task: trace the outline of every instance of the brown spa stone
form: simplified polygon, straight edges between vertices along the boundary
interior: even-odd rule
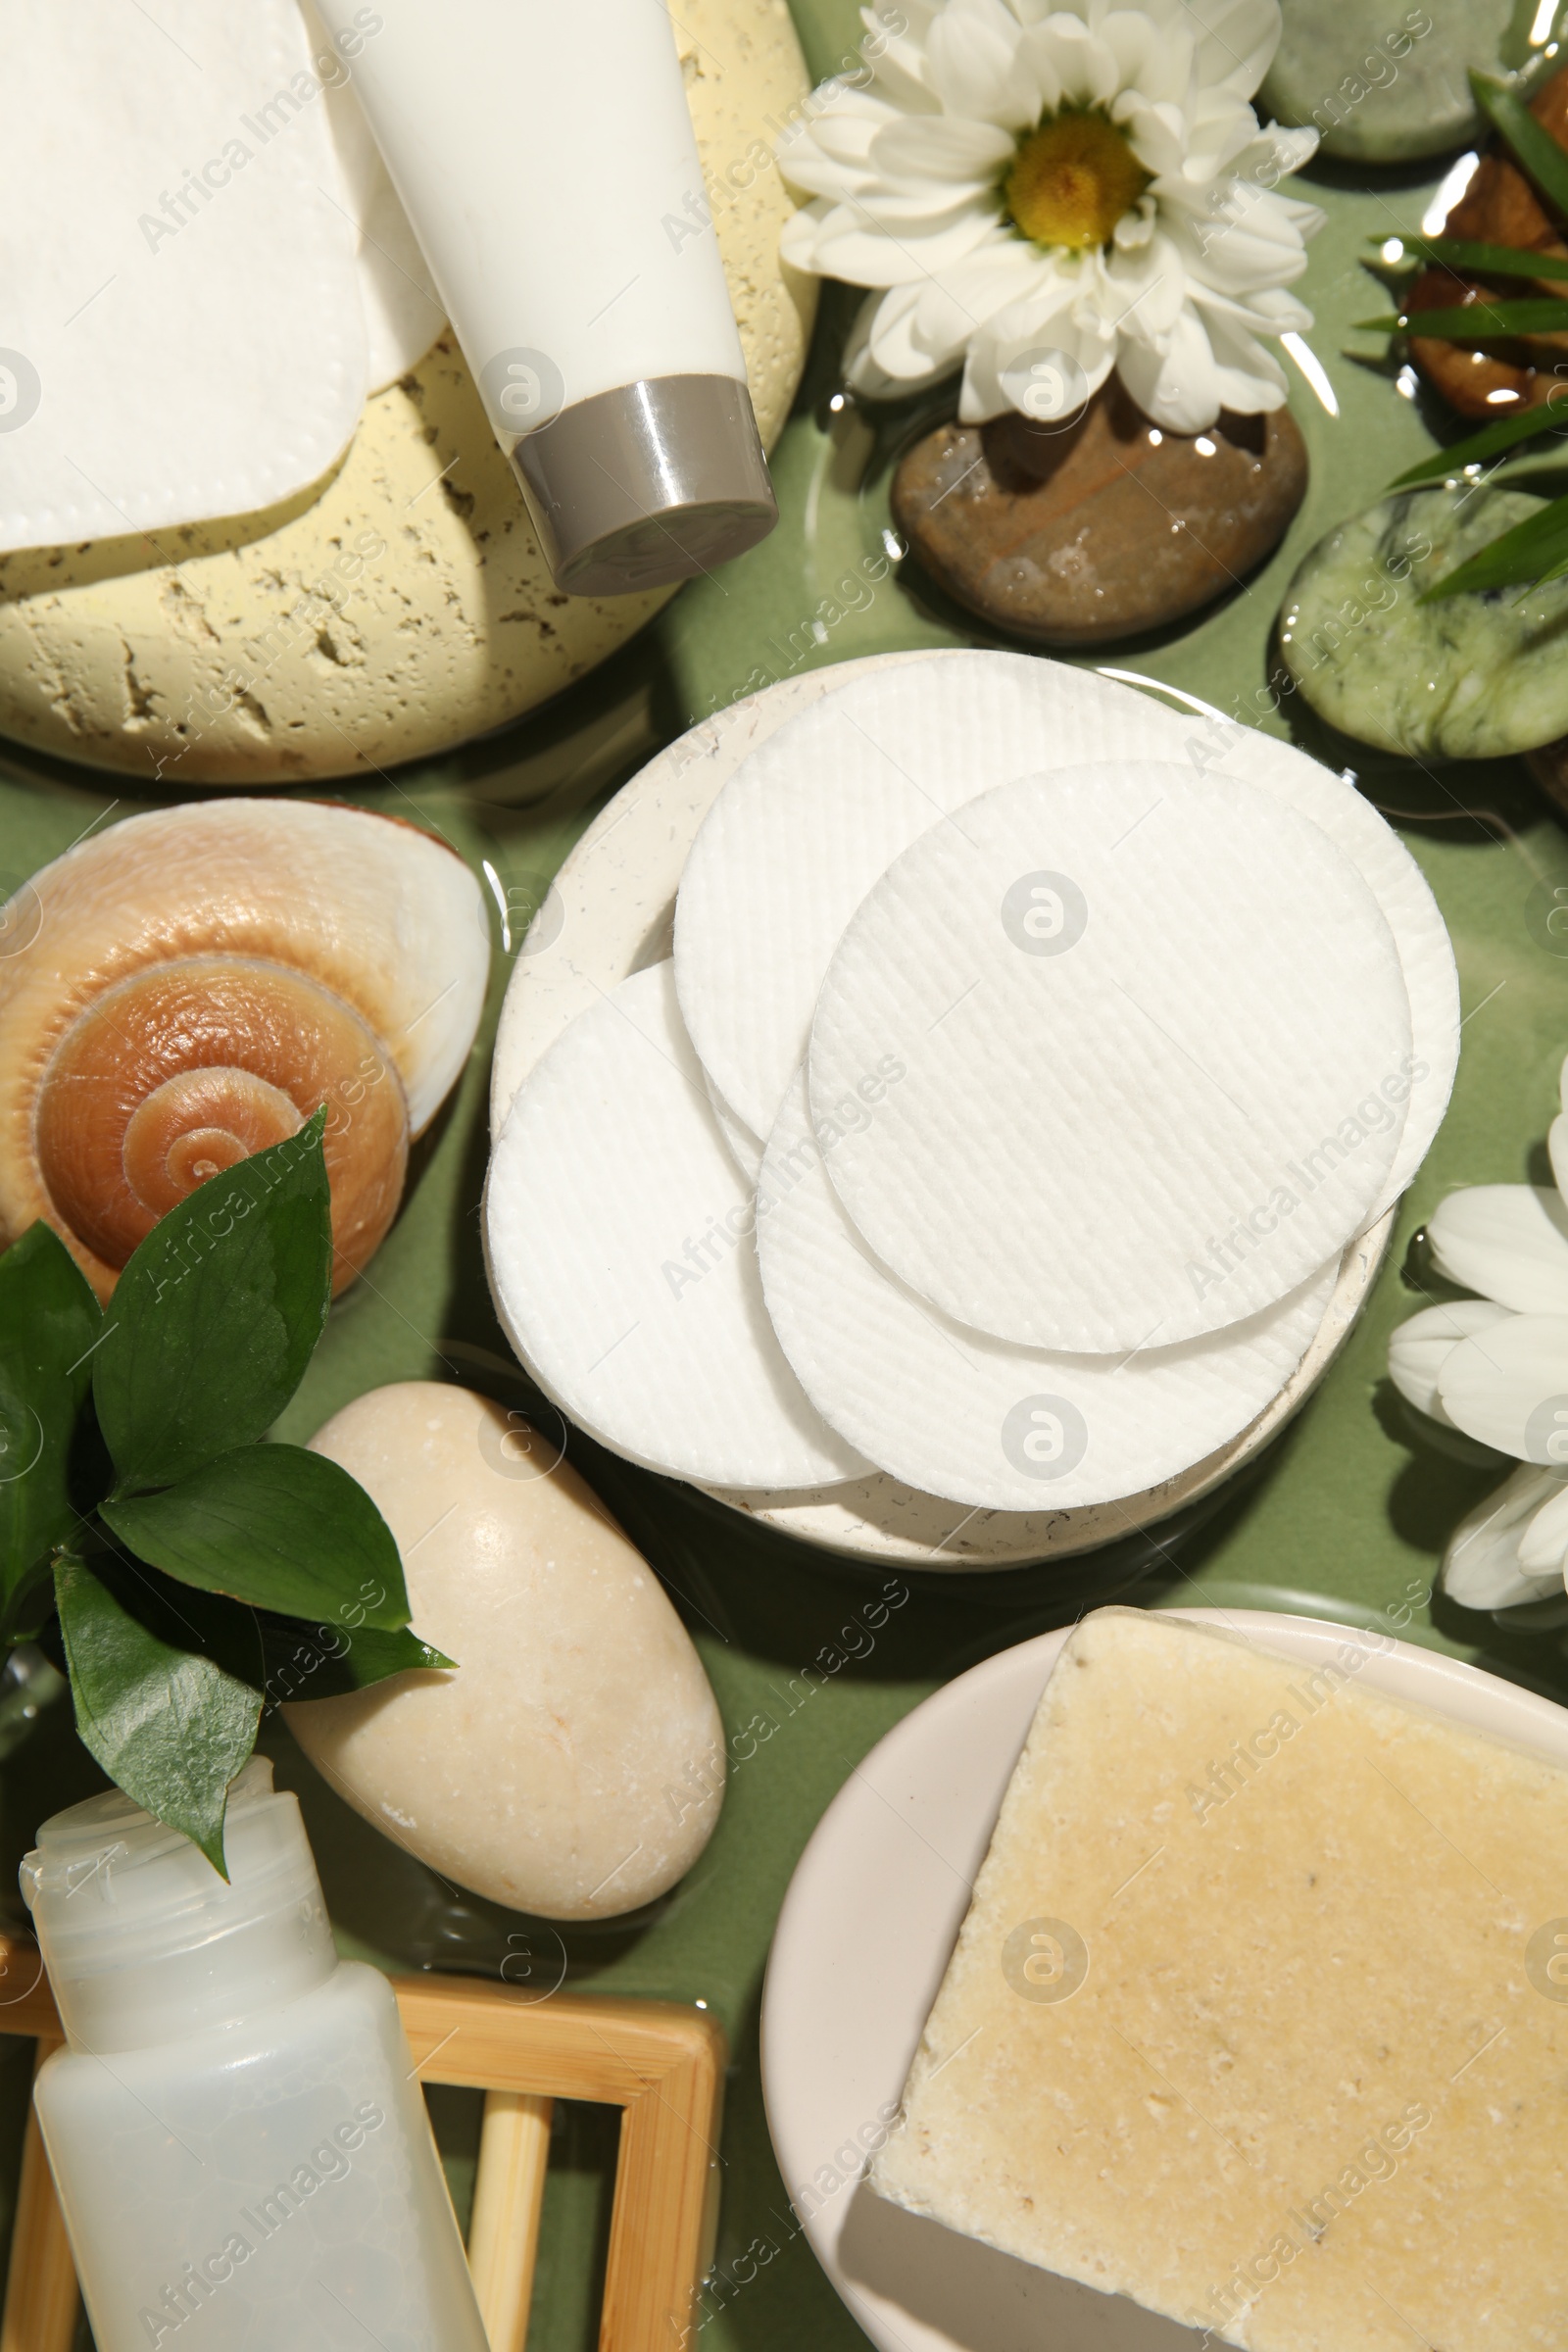
[[[1410,332],[1410,356],[1419,372],[1464,416],[1494,420],[1513,407],[1542,404],[1560,391],[1568,366],[1568,335],[1489,339],[1472,347]],[[1508,155],[1494,151],[1484,156],[1460,199],[1451,207],[1439,233],[1450,238],[1506,246],[1557,260],[1568,259],[1563,219]],[[1564,287],[1560,278],[1530,278],[1527,265],[1517,276],[1495,273],[1483,277],[1435,267],[1421,271],[1401,300],[1413,330],[1419,311],[1537,296],[1560,297]],[[1531,102],[1530,111],[1558,144],[1568,150],[1568,71],[1554,75]]]
[[[896,523],[927,571],[958,603],[1001,629],[1035,642],[1063,648],[1105,644],[1163,626],[1202,608],[1246,576],[1278,543],[1304,496],[1308,464],[1300,431],[1286,409],[1255,418],[1225,415],[1203,435],[1177,435],[1154,427],[1113,377],[1070,425],[1052,431],[1012,413],[976,427],[950,422],[929,433],[906,454],[895,474],[891,497]]]

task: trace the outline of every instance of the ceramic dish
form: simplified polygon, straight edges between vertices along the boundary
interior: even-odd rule
[[[780,2168],[808,2240],[836,2289],[879,2352],[1190,2352],[1210,2339],[1133,2304],[1038,2269],[879,2200],[859,2179],[862,2152],[897,2106],[914,2049],[952,1950],[1012,1770],[1066,1628],[999,1653],[936,1692],[876,1745],[850,1777],[804,1850],[782,1907],[767,1968],[761,2021],[761,2063],[768,2123]],[[1398,1641],[1370,1650],[1360,1678],[1378,1690],[1568,1765],[1568,1710],[1468,1665]],[[1319,1665],[1356,1633],[1345,1626],[1274,1612],[1192,1610],[1172,1613],[1240,1633],[1287,1658]]]
[[[797,711],[864,671],[932,657],[888,653],[778,683],[689,730],[637,773],[610,802],[563,864],[521,946],[501,1016],[491,1085],[491,1137],[498,1135],[518,1087],[569,1021],[628,975],[671,955],[675,893],[692,840],[719,790],[751,751]],[[1322,1323],[1304,1356],[1266,1408],[1237,1436],[1181,1474],[1137,1494],[1097,1505],[1026,1513],[975,1510],[926,1495],[882,1473],[830,1489],[789,1495],[713,1492],[722,1503],[824,1549],[864,1559],[958,1571],[987,1570],[1079,1553],[1127,1536],[1197,1501],[1259,1452],[1308,1397],[1348,1335],[1386,1253],[1396,1211],[1391,1210],[1348,1247]]]

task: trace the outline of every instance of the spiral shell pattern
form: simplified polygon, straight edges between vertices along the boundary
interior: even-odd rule
[[[410,1142],[428,1123],[467,1058],[482,1004],[490,952],[487,919],[475,878],[449,849],[409,825],[353,808],[239,800],[130,818],[43,868],[0,915],[0,1245],[42,1216],[66,1239],[102,1297],[158,1218],[204,1182],[293,1133],[324,1103],[337,1290],[352,1279],[384,1237],[402,1199]]]

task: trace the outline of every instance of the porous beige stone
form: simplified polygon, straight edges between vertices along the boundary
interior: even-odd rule
[[[403,1558],[415,1631],[458,1662],[459,1671],[407,1673],[351,1695],[294,1702],[283,1710],[295,1738],[330,1786],[377,1828],[449,1880],[508,1907],[563,1920],[612,1917],[640,1907],[675,1884],[701,1853],[718,1817],[724,1783],[724,1738],[713,1695],[698,1655],[653,1571],[548,1440],[497,1403],[452,1385],[413,1381],[369,1392],[336,1413],[311,1443],[365,1486],[389,1523]]]
[[[74,547],[24,551],[0,559],[0,733],[35,750],[127,774],[150,790],[285,783],[362,772],[442,750],[519,716],[598,664],[668,601],[673,588],[606,601],[564,597],[552,585],[512,472],[496,444],[450,331],[404,379],[368,401],[360,429],[338,466],[308,493],[260,514]],[[683,0],[676,33],[704,172],[763,441],[771,449],[795,396],[815,305],[816,283],[783,268],[776,244],[793,203],[771,159],[772,142],[810,85],[784,0]],[[178,359],[170,360],[170,398],[179,398]]]

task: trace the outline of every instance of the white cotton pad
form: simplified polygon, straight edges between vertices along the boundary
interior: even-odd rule
[[[1102,735],[1124,705],[1141,713],[1143,698],[1067,665],[1004,654],[964,652],[861,676],[785,723],[745,760],[719,795],[698,832],[682,875],[676,907],[674,955],[682,1013],[701,1058],[726,1101],[755,1133],[766,1138],[806,1049],[817,990],[846,922],[892,860],[947,810],[1014,776],[1103,758]]]
[[[485,1197],[485,1254],[497,1312],[521,1360],[561,1408],[613,1450],[647,1467],[707,1484],[739,1489],[808,1489],[863,1476],[868,1465],[821,1422],[788,1366],[764,1309],[754,1239],[755,1203],[712,1117],[699,1064],[681,1026],[668,961],[631,976],[568,1026],[519,1090],[493,1153]]]
[[[1412,1047],[1411,1089],[1398,1149],[1384,1188],[1368,1217],[1374,1220],[1403,1193],[1431,1149],[1451,1096],[1459,1056],[1461,1021],[1457,967],[1445,920],[1424,875],[1397,834],[1348,778],[1335,774],[1294,747],[1229,720],[1179,719],[1185,756],[1202,767],[1255,784],[1324,831],[1358,869],[1375,896],[1396,940],[1411,1013]]]
[[[879,1467],[909,1485],[960,1503],[1008,1511],[1097,1504],[1143,1492],[1193,1467],[1244,1428],[1273,1399],[1310,1345],[1334,1290],[1338,1260],[1263,1313],[1183,1346],[1111,1357],[1023,1349],[966,1328],[918,1298],[877,1264],[847,1216],[826,1172],[838,1141],[836,1128],[812,1137],[804,1073],[791,1089],[767,1146],[759,1202],[758,1243],[766,1306],[790,1363],[824,1419]]]
[[[723,1096],[758,1133],[767,1135],[786,1087],[805,1054],[817,992],[844,925],[888,864],[943,813],[1018,775],[1106,760],[1170,760],[1237,775],[1284,801],[1330,835],[1374,891],[1396,939],[1410,1002],[1416,1077],[1400,1152],[1373,1214],[1396,1197],[1426,1153],[1447,1102],[1458,1052],[1458,982],[1446,930],[1425,879],[1395,832],[1352,785],[1292,747],[1230,721],[1179,712],[1134,689],[1040,657],[967,651],[942,654],[856,679],[779,729],[736,770],[700,828],[679,886],[674,952],[683,1015],[701,1057]]]
[[[366,388],[366,334],[355,270],[355,229],[331,198],[339,186],[323,90],[295,0],[248,0],[244,8],[167,0],[150,10],[112,0],[14,0],[6,19],[6,72],[0,83],[0,132],[14,203],[25,199],[26,230],[9,239],[0,359],[0,550],[97,539],[268,508],[316,481],[346,446],[359,420]]]
[[[704,1082],[711,1109],[732,1158],[751,1189],[755,1189],[760,1175],[763,1153],[763,1145],[730,1108],[709,1074],[704,1070]]]
[[[898,1066],[863,1125],[849,1124],[828,1165],[854,1224],[887,1268],[958,1321],[1025,1345],[1095,1353],[1180,1343],[1260,1311],[1308,1280],[1360,1227],[1390,1173],[1409,1091],[1410,1017],[1394,939],[1369,888],[1323,833],[1250,785],[1152,762],[1095,766],[1006,784],[933,825],[876,883],[844,932],[818,997],[808,1062],[812,1119],[819,1126]]]

